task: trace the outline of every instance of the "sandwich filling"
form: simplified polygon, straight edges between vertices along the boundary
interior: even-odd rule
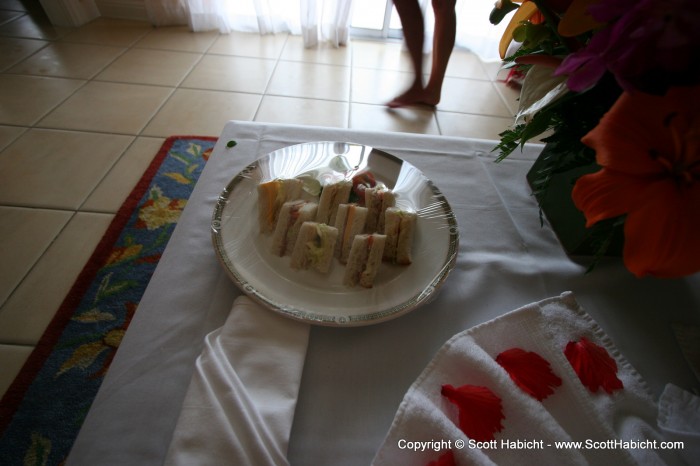
[[[294,226],[298,219],[300,214],[300,210],[305,203],[301,202],[290,207],[289,216],[287,220],[286,231],[287,233],[283,236],[281,245],[280,250],[284,253],[288,248],[289,234],[289,230]]]
[[[306,257],[310,266],[316,266],[321,263],[329,248],[332,249],[332,241],[331,227],[325,224],[316,224],[316,236],[306,243],[307,251]]]

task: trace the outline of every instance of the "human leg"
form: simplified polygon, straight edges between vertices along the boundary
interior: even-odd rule
[[[415,76],[414,80],[409,89],[387,104],[391,108],[415,105],[435,106],[439,103],[444,79],[448,62],[454,47],[456,32],[456,15],[455,10],[456,0],[431,0],[435,16],[435,24],[431,71],[430,77],[427,85],[423,87],[422,70],[424,31],[424,21],[418,0],[393,0],[401,20],[405,39],[413,65]]]
[[[429,80],[424,90],[424,100],[428,103],[435,105],[440,101],[442,87],[448,62],[454,47],[456,32],[456,17],[455,8],[456,0],[432,0],[432,4],[435,16],[435,28],[433,44],[432,61],[431,72]]]
[[[413,104],[422,101],[423,88],[423,79],[422,75],[423,59],[424,25],[424,20],[418,0],[393,0],[396,9],[402,24],[404,38],[411,60],[414,73],[414,80],[407,90],[387,104],[389,107],[394,108]]]

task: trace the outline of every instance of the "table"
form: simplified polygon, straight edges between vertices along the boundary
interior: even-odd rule
[[[225,128],[178,224],[75,443],[67,464],[161,464],[166,452],[204,335],[223,324],[235,297],[241,294],[218,263],[211,243],[210,220],[217,198],[230,179],[249,163],[271,151],[292,144],[311,141],[344,141],[370,145],[409,161],[436,183],[451,204],[461,230],[458,262],[434,301],[400,318],[372,326],[349,328],[312,327],[290,442],[289,457],[291,464],[369,464],[388,430],[403,395],[443,343],[454,334],[522,306],[567,291],[573,291],[581,305],[598,322],[657,395],[669,381],[687,390],[700,386],[684,360],[671,328],[673,322],[700,325],[700,275],[677,280],[636,279],[624,269],[619,259],[604,259],[590,275],[585,273],[587,262],[566,256],[548,225],[541,226],[537,206],[524,177],[542,146],[529,145],[500,164],[494,163],[493,142],[460,138],[231,121]],[[238,143],[233,149],[225,146],[230,139]]]

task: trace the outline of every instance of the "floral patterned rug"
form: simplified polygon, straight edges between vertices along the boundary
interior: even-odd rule
[[[175,136],[167,139],[157,155],[117,214],[22,370],[0,402],[0,456],[4,465],[41,464],[58,465],[64,462],[112,360],[180,215],[216,142],[216,138]]]

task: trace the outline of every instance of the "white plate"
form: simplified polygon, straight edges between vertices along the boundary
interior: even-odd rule
[[[351,143],[315,142],[285,147],[259,159],[233,178],[220,196],[213,214],[212,236],[216,253],[231,278],[245,293],[266,307],[289,317],[317,325],[346,326],[375,324],[407,313],[433,297],[455,264],[459,238],[455,217],[448,203],[437,187],[414,166],[396,157],[370,147]],[[302,176],[323,182],[336,179],[352,178],[355,174],[370,170],[377,180],[394,191],[398,207],[418,212],[417,226],[413,246],[413,263],[407,267],[383,263],[371,289],[342,285],[344,266],[335,259],[330,274],[324,275],[312,270],[294,270],[289,265],[289,256],[279,258],[270,253],[271,234],[260,234],[257,219],[257,184],[277,178],[289,178]]]

